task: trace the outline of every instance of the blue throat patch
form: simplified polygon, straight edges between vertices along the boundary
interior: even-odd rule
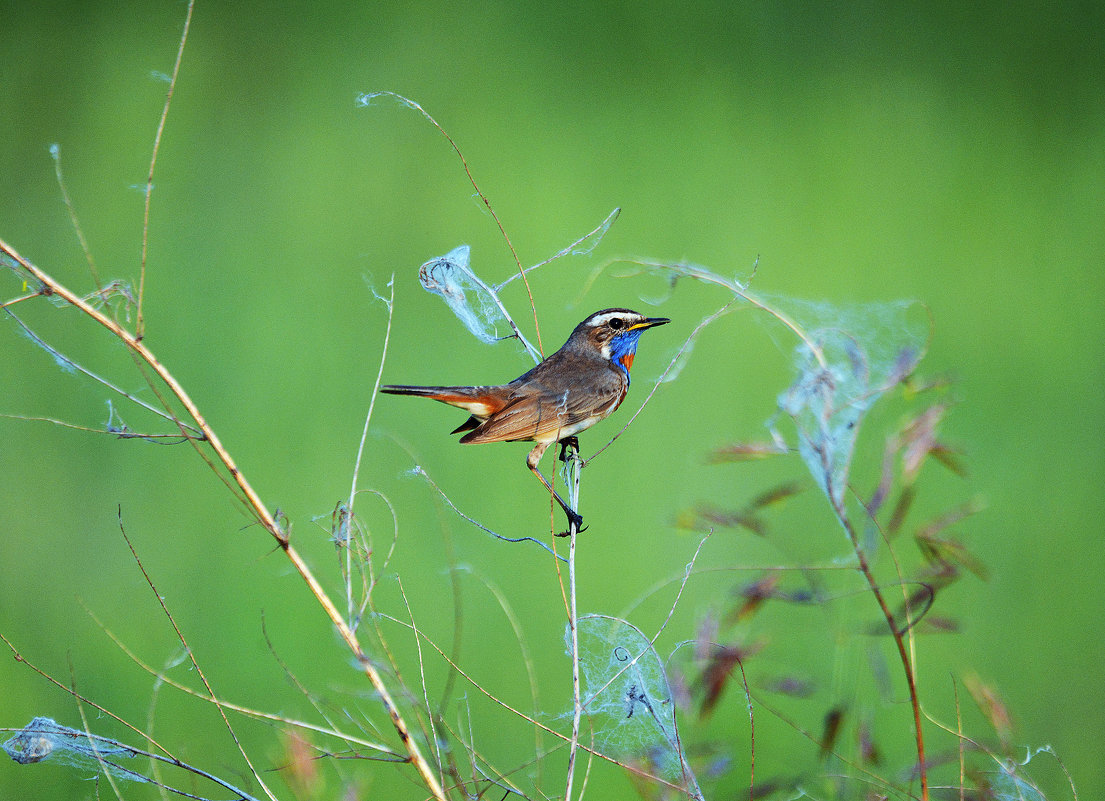
[[[611,361],[626,375],[627,383],[631,383],[630,369],[641,333],[644,329],[638,329],[617,334],[611,341],[609,346]]]

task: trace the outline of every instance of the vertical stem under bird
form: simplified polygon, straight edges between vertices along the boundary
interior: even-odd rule
[[[569,522],[569,559],[568,563],[569,583],[569,626],[571,642],[573,705],[573,719],[566,780],[565,801],[571,801],[572,797],[575,763],[578,752],[579,736],[582,711],[580,675],[578,621],[575,564],[578,523],[575,519]],[[581,462],[579,458],[578,445],[573,445],[568,452],[568,457],[565,462],[565,474],[570,506],[578,512],[579,504]]]

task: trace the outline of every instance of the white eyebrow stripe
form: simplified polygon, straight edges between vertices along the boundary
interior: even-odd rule
[[[589,326],[596,327],[602,325],[615,318],[624,318],[630,320],[635,320],[635,315],[622,311],[615,311],[602,314],[592,318],[589,322]]]

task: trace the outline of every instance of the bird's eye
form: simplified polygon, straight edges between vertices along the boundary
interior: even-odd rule
[[[622,318],[614,317],[609,320],[609,327],[615,330],[621,330],[624,326],[624,322]]]

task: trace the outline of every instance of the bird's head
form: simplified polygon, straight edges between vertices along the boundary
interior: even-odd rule
[[[668,318],[650,318],[632,310],[617,308],[600,310],[592,314],[577,326],[569,340],[575,340],[576,344],[596,352],[623,371],[628,379],[639,337],[644,330],[671,322]]]

